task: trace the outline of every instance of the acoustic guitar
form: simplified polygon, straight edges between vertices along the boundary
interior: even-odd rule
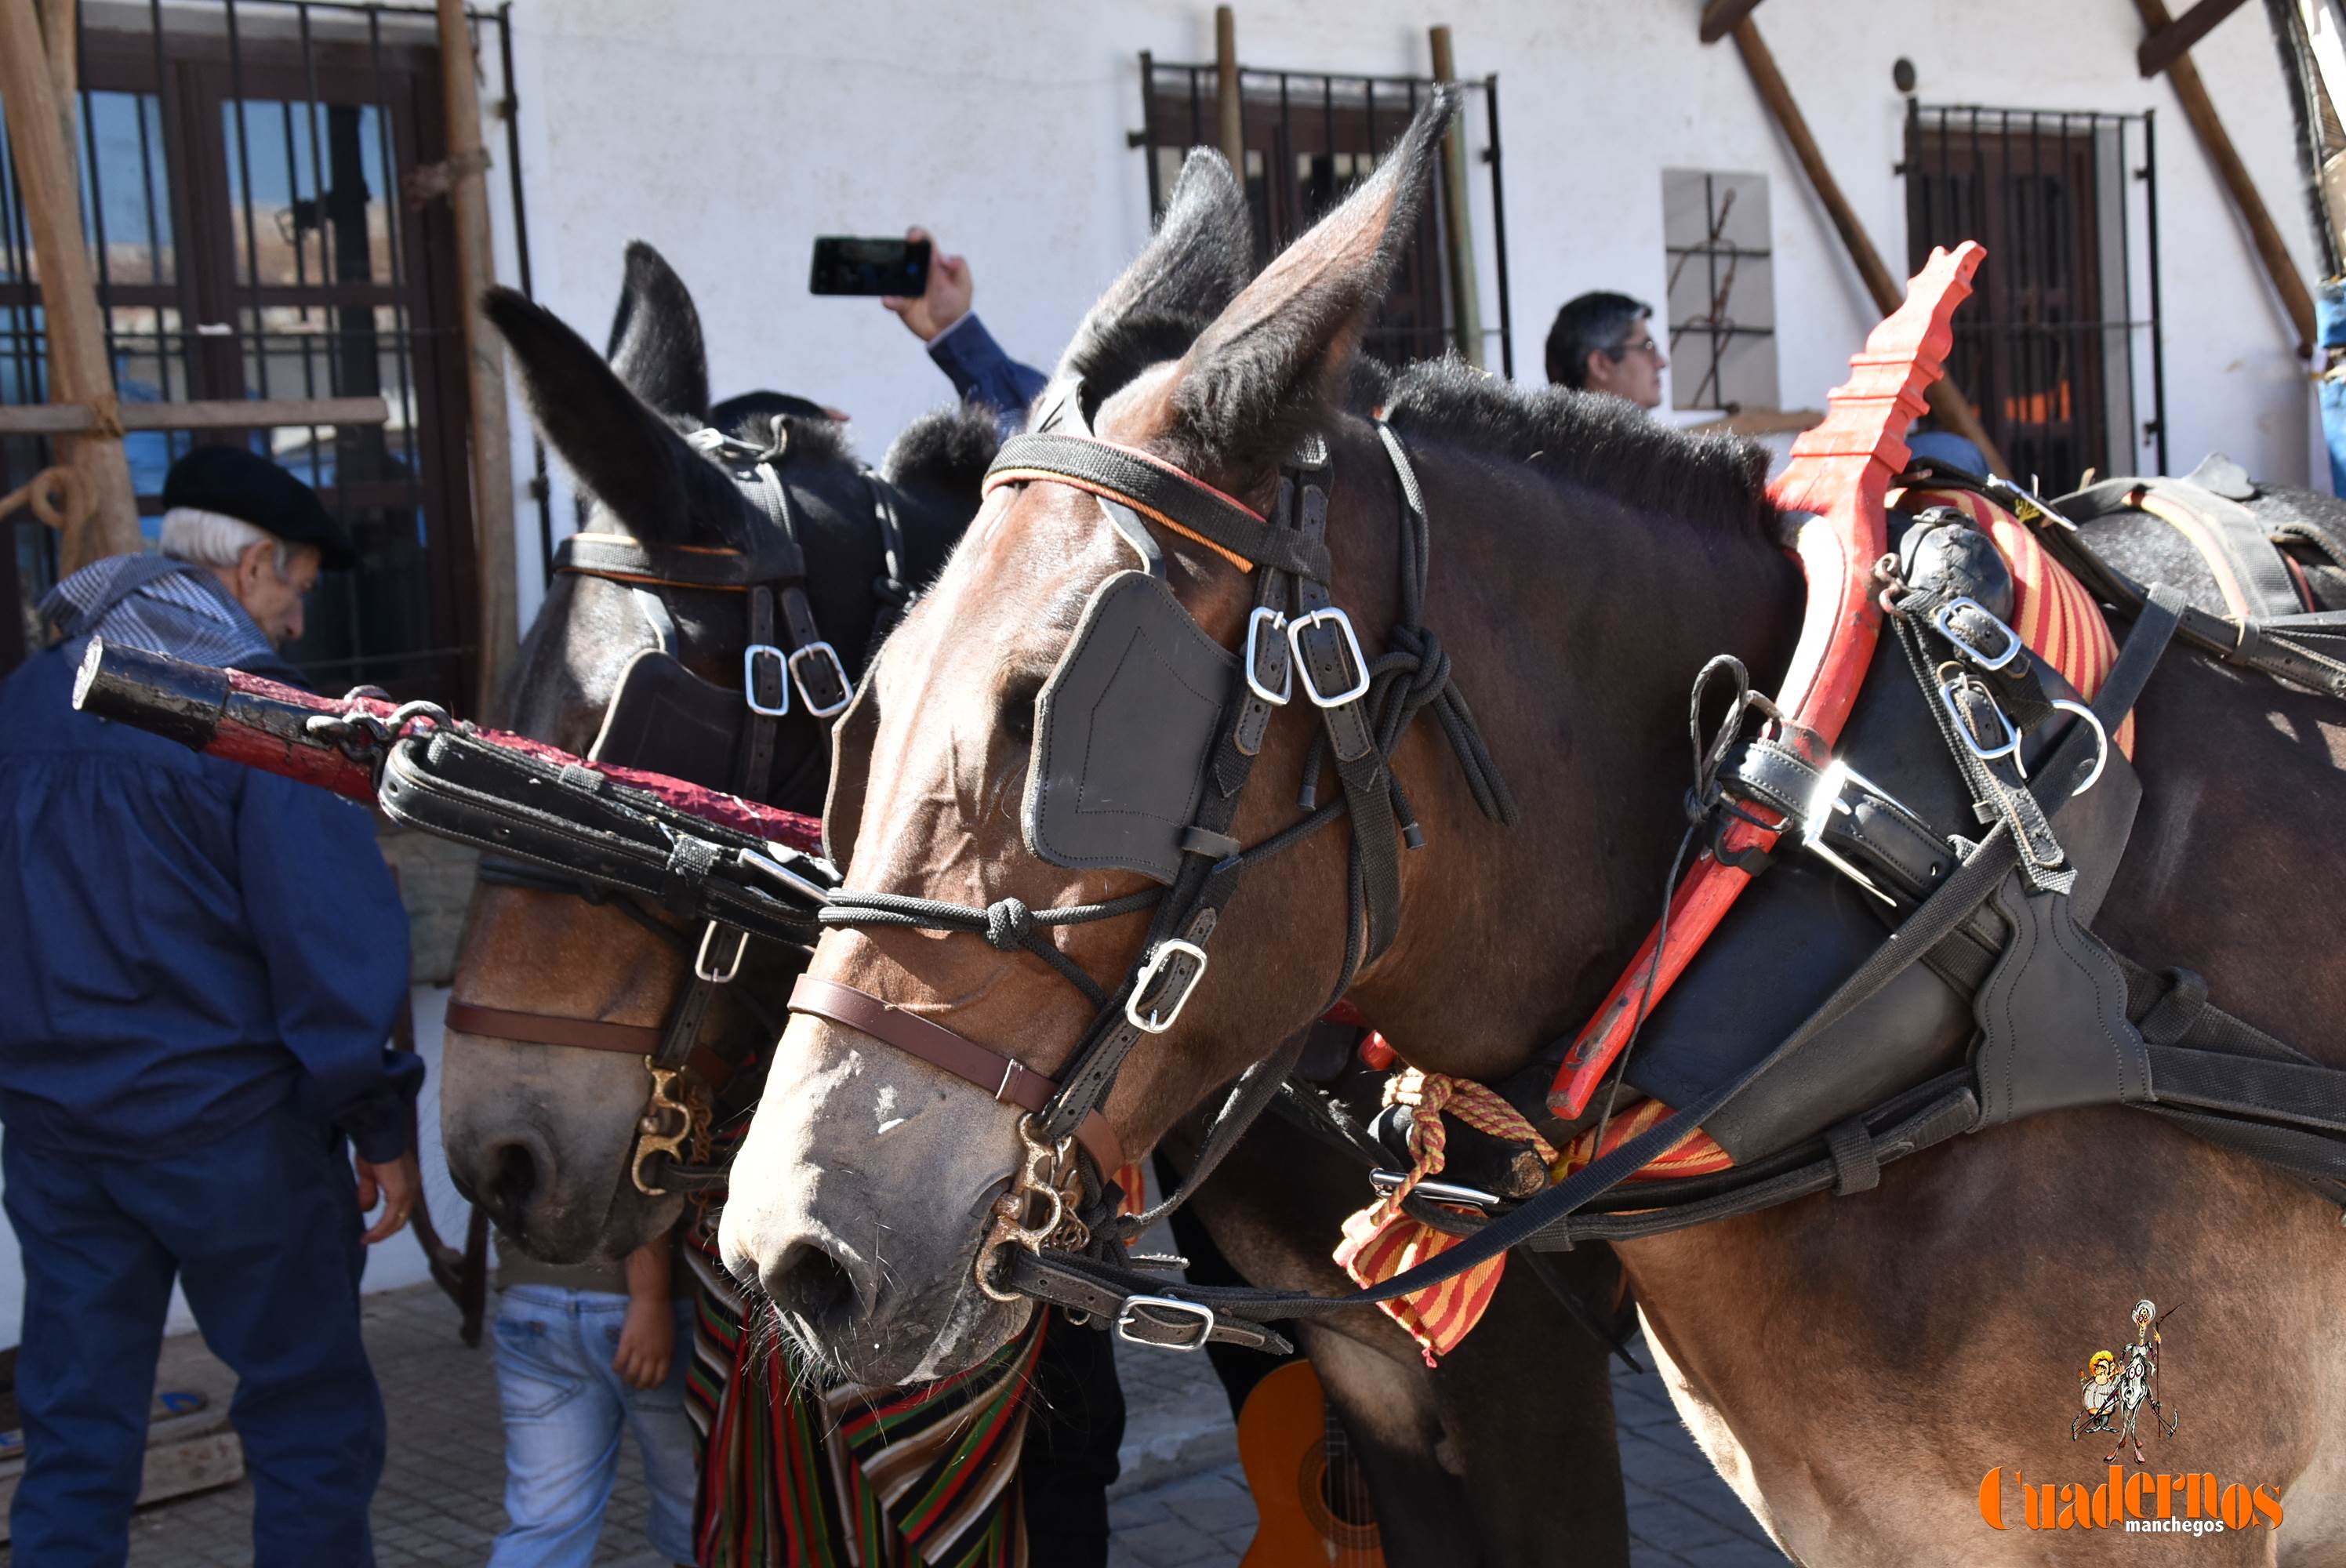
[[[1258,1531],[1239,1568],[1300,1568],[1325,1563],[1348,1568],[1385,1568],[1380,1534],[1370,1506],[1367,1484],[1341,1424],[1309,1362],[1298,1359],[1270,1373],[1250,1392],[1237,1424],[1240,1461],[1258,1511]]]

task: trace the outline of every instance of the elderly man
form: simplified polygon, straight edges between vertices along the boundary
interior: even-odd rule
[[[365,813],[326,793],[73,711],[69,697],[76,664],[90,635],[292,679],[277,651],[301,633],[303,596],[323,567],[355,564],[345,534],[305,485],[250,452],[209,446],[181,459],[167,479],[161,555],[111,557],[66,578],[41,606],[66,640],[28,659],[0,690],[0,1170],[26,1281],[17,1382],[27,1461],[10,1514],[17,1568],[124,1563],[165,1317],[176,1277],[209,1345],[239,1376],[231,1413],[255,1487],[254,1562],[267,1568],[372,1563],[367,1511],[385,1457],[383,1407],[359,1335],[358,1290],[365,1247],[401,1227],[419,1187],[408,1124],[422,1065],[384,1047],[408,972],[406,923]]]
[[[1545,365],[1552,384],[1618,396],[1650,411],[1662,402],[1660,373],[1669,363],[1650,330],[1650,306],[1623,294],[1598,291],[1579,295],[1560,309],[1545,343]]]

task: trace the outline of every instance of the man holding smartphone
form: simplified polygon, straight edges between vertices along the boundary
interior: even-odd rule
[[[926,229],[915,226],[907,231],[907,241],[932,247],[926,290],[917,297],[883,296],[881,302],[927,344],[930,356],[950,379],[964,400],[995,409],[1005,435],[1022,426],[1029,405],[1047,382],[1044,372],[1008,357],[972,310],[974,284],[965,257],[942,253]]]

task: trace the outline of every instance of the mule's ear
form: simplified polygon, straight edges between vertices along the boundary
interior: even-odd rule
[[[560,320],[512,290],[495,288],[484,296],[484,310],[511,348],[537,428],[582,484],[639,538],[678,542],[733,543],[731,527],[746,506],[729,482],[688,445],[669,423],[627,386],[596,350]]]
[[[1216,152],[1199,148],[1189,154],[1168,201],[1163,219],[1149,244],[1086,314],[1061,361],[1058,376],[1080,375],[1098,391],[1112,391],[1148,363],[1179,355],[1201,328],[1229,304],[1253,272],[1251,221],[1242,195],[1225,160]]]
[[[1341,391],[1344,372],[1386,290],[1396,257],[1408,243],[1437,160],[1439,139],[1457,109],[1457,92],[1443,89],[1424,106],[1369,179],[1268,266],[1202,333],[1178,367],[1168,392],[1179,441],[1192,459],[1228,471],[1275,462]]]
[[[705,420],[709,403],[707,355],[698,311],[683,281],[658,251],[647,242],[635,239],[626,249],[626,273],[606,356],[622,382],[652,408],[664,414]]]

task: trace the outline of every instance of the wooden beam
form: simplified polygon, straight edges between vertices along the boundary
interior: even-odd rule
[[[102,321],[81,226],[78,192],[35,0],[0,0],[0,95],[41,284],[41,300],[51,331],[52,390],[63,400],[88,404],[106,415],[114,406],[115,392]],[[72,439],[63,455],[86,483],[93,510],[60,541],[60,570],[67,574],[105,556],[143,548],[128,469],[117,429],[102,416],[94,433]]]
[[[1443,190],[1447,243],[1445,249],[1457,350],[1467,363],[1481,369],[1484,361],[1477,274],[1472,229],[1467,152],[1464,125],[1454,119],[1444,135],[1443,149]],[[1451,83],[1456,80],[1451,28],[1444,24],[1430,28],[1430,47],[1433,76],[1437,82]]]
[[[495,280],[484,180],[488,159],[482,146],[474,48],[463,0],[436,0],[449,162],[454,178],[449,192],[457,243],[457,284],[463,302],[471,420],[469,433],[479,614],[479,676],[475,697],[476,712],[486,716],[501,693],[504,673],[519,648],[512,460],[502,339],[482,313],[483,298]]]
[[[2140,76],[2148,79],[2166,70],[2241,5],[2247,0],[2200,0],[2184,15],[2147,36],[2138,46],[2137,60]]]
[[[1886,317],[1896,312],[1905,301],[1906,290],[1886,266],[1831,171],[1806,121],[1754,24],[1748,16],[1736,24],[1732,35],[1760,97],[1772,113],[1848,250],[1878,310]],[[1943,427],[1974,443],[1994,473],[2008,474],[2010,470],[1976,413],[1958,388],[1943,375],[1929,383],[1924,392],[1931,412]]]
[[[2310,355],[2317,333],[2311,296],[2271,217],[2222,124],[2193,62],[2187,54],[2175,59],[2165,73],[2197,135],[2250,234],[2251,241],[2298,337],[2297,351],[2300,358]],[[2163,0],[2134,0],[2148,34],[2154,36],[2173,25]]]
[[[1761,0],[1707,0],[1700,18],[1698,35],[1700,43],[1708,45],[1730,35],[1742,21],[1756,10]]]
[[[1247,176],[1244,156],[1242,91],[1235,40],[1234,10],[1229,5],[1217,5],[1215,14],[1219,146],[1241,191],[1245,189]]]
[[[135,402],[116,405],[117,421],[123,431],[181,431],[280,428],[313,425],[378,425],[389,423],[389,405],[378,395],[311,400],[218,400],[175,402]],[[0,406],[0,434],[74,435],[97,428],[96,411],[76,402]]]

